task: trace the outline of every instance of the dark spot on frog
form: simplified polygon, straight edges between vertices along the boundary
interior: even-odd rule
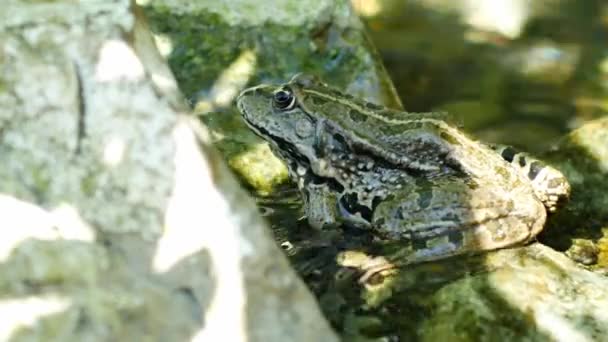
[[[544,167],[543,164],[537,161],[535,161],[531,163],[528,175],[528,177],[530,180],[534,180],[538,174],[543,168]]]
[[[345,210],[354,215],[358,212],[364,220],[370,222],[372,218],[372,211],[369,207],[362,205],[358,202],[358,198],[356,193],[347,193],[340,197],[340,202]]]
[[[427,240],[423,238],[419,238],[413,237],[411,240],[412,246],[414,250],[422,250],[427,248]]]
[[[379,196],[375,196],[372,200],[372,212],[375,211],[379,204],[384,200],[391,200],[394,198],[391,194],[384,199],[383,198]]]
[[[522,168],[523,167],[526,165],[526,160],[525,156],[521,156],[519,159],[519,164]]]
[[[446,213],[441,219],[444,221],[454,222],[458,222],[458,216],[454,213]]]
[[[440,133],[440,137],[452,145],[460,145],[457,139],[449,133],[444,131]]]
[[[399,135],[403,133],[405,128],[403,126],[399,125],[382,125],[384,126],[380,126],[382,134],[386,136],[392,136]]]
[[[433,194],[431,190],[427,190],[420,193],[418,199],[418,204],[419,208],[424,209],[428,208],[430,206],[433,196]]]
[[[404,208],[400,206],[397,211],[397,218],[401,220],[402,220],[406,219],[408,211]]]
[[[388,125],[379,125],[379,127],[382,127],[382,134],[391,136],[399,135],[410,130],[414,130],[418,129],[422,127],[422,123],[415,121],[408,121],[406,122]],[[384,115],[390,117],[388,114]]]
[[[334,88],[330,88],[326,86],[321,88],[316,88],[317,91],[330,95],[337,98],[344,97],[344,93]],[[336,100],[334,99],[330,99],[325,102],[333,102]]]
[[[305,99],[309,101],[315,106],[322,106],[324,105],[329,102],[325,99],[321,97],[315,96],[307,96]]]
[[[341,135],[336,133],[332,136],[335,141],[336,142],[343,145],[346,145],[346,141],[344,137]]]
[[[323,178],[319,177],[312,177],[311,179],[311,183],[317,185],[325,184],[326,182],[327,181]]]
[[[353,109],[350,109],[348,114],[352,121],[360,123],[361,122],[363,122],[367,120],[367,116],[366,116],[362,114],[358,111]]]
[[[331,190],[336,192],[341,193],[344,191],[344,187],[338,182],[332,179],[333,180],[327,180],[327,182],[326,182],[328,186]]]
[[[516,153],[517,155],[517,151],[511,147],[508,147],[504,149],[501,154],[502,158],[506,160],[508,162],[512,162],[515,155]]]
[[[406,124],[401,124],[407,127],[407,129],[418,129],[422,128],[423,124],[423,122],[417,121],[411,121]]]
[[[343,93],[340,95],[346,99],[351,100],[355,100],[355,97],[352,95],[348,93]]]
[[[462,246],[464,238],[463,239],[463,235],[461,231],[451,231],[447,234],[449,242],[450,242],[457,246],[455,247]]]
[[[384,109],[384,107],[380,105],[374,103],[368,102],[365,105],[366,108],[374,110],[380,110]]]
[[[416,192],[418,195],[417,203],[419,208],[424,209],[428,208],[430,206],[433,196],[433,190],[434,184],[429,180],[424,178],[416,179],[416,184],[417,188]]]
[[[325,185],[331,190],[334,192],[341,193],[344,191],[344,188],[340,183],[333,179],[325,178],[314,175],[312,172],[308,172],[306,176],[310,175],[308,182],[315,185]],[[309,194],[306,191],[305,194]]]

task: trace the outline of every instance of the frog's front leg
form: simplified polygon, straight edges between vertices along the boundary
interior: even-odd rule
[[[310,226],[319,230],[336,228],[339,224],[339,219],[337,209],[338,194],[330,188],[328,184],[324,183],[317,184],[313,183],[309,183],[303,190],[304,208]]]

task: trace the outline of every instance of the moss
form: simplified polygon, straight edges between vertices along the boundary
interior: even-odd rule
[[[169,64],[177,79],[181,89],[188,98],[195,100],[211,87],[221,72],[245,50],[252,50],[256,52],[258,65],[252,84],[264,80],[285,81],[293,74],[301,72],[323,75],[325,79],[338,86],[345,87],[353,80],[353,73],[361,72],[370,66],[365,57],[368,52],[361,33],[355,41],[353,33],[348,35],[349,42],[341,37],[341,28],[330,25],[310,32],[299,27],[269,23],[259,27],[233,26],[226,23],[220,15],[206,12],[190,13],[186,15],[168,14],[169,9],[161,7],[148,7],[146,11],[155,33],[167,35],[171,40],[174,48],[168,57]],[[239,37],[238,42],[232,37]],[[179,26],[179,31],[174,30]]]
[[[49,241],[30,239],[18,245],[13,252],[7,263],[6,272],[0,280],[0,288],[13,290],[21,283],[27,283],[40,286],[57,285],[63,284],[92,285],[97,281],[98,273],[108,265],[107,255],[101,248],[87,242],[70,240]]]
[[[51,177],[45,169],[35,167],[31,169],[31,178],[34,184],[35,191],[40,194],[48,193],[47,192],[51,181]]]
[[[238,173],[245,182],[262,194],[269,194],[278,186],[286,181],[288,177],[286,166],[274,156],[266,144],[260,144],[251,149],[234,156],[229,159],[229,166]]]
[[[399,107],[399,102],[392,90],[392,85],[381,67],[354,14],[350,10],[348,1],[342,0],[335,2],[319,1],[317,5],[332,8],[334,12],[311,9],[304,13],[298,13],[299,4],[285,5],[280,15],[292,16],[293,20],[280,21],[273,18],[252,22],[251,16],[262,15],[258,7],[247,9],[236,4],[224,5],[201,2],[185,11],[164,6],[158,1],[144,8],[154,32],[168,38],[173,48],[168,55],[168,61],[182,91],[192,104],[207,102],[213,103],[213,88],[232,63],[245,52],[253,52],[256,67],[248,81],[249,86],[263,82],[283,82],[300,72],[318,75],[326,82],[377,103],[383,103],[393,107]],[[201,116],[202,120],[211,129],[215,146],[224,154],[229,164],[248,185],[262,192],[267,192],[286,179],[286,169],[268,151],[255,147],[261,143],[242,122],[237,110],[232,105],[214,105],[204,106],[206,111],[215,111]],[[260,1],[259,6],[271,6]],[[226,7],[224,11],[217,10]]]
[[[82,193],[86,196],[93,196],[97,187],[97,180],[95,176],[96,175],[90,174],[82,178],[80,184]]]
[[[602,237],[598,240],[597,244],[598,254],[597,267],[604,270],[608,268],[608,226],[606,226],[601,229]]]

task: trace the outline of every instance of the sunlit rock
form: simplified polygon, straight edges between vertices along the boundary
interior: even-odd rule
[[[0,231],[0,340],[21,341],[191,341],[336,341],[336,337],[322,317],[312,296],[288,265],[246,193],[242,191],[217,153],[210,146],[210,135],[191,115],[168,67],[155,48],[138,9],[128,0],[104,1],[12,1],[0,11],[0,214],[3,220]],[[237,93],[240,83],[217,95],[222,102]]]

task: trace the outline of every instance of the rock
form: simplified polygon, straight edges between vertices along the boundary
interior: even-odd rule
[[[540,244],[534,244],[527,247],[500,251],[489,255],[486,264],[496,269],[488,273],[467,277],[444,287],[432,297],[432,315],[420,328],[422,341],[527,340],[540,341],[598,341],[608,334],[608,316],[605,309],[608,304],[608,279],[581,268],[560,253]]]
[[[566,175],[572,187],[571,197],[568,204],[554,215],[540,237],[541,241],[558,250],[564,251],[570,248],[576,239],[586,239],[598,244],[599,254],[595,268],[608,269],[608,261],[601,251],[606,249],[605,245],[608,221],[608,158],[608,118],[602,118],[587,123],[567,135],[559,144],[555,150],[549,152],[545,157],[549,161]]]
[[[402,107],[391,82],[364,31],[363,26],[347,0],[316,0],[304,2],[296,0],[275,1],[269,0],[232,0],[228,1],[204,0],[195,2],[178,0],[141,1],[160,47],[165,53],[182,90],[190,100],[203,121],[210,128],[214,144],[226,158],[229,164],[247,185],[264,194],[275,191],[277,185],[287,180],[286,167],[272,155],[264,142],[256,137],[244,124],[233,103],[236,96],[245,86],[263,83],[284,83],[295,74],[303,72],[316,75],[327,82],[354,95],[395,108]]]
[[[0,108],[0,212],[3,220],[0,243],[0,288],[4,297],[0,305],[0,340],[125,341],[209,341],[222,339],[240,341],[333,341],[337,339],[323,318],[312,296],[288,265],[247,195],[242,191],[216,152],[211,149],[209,134],[190,117],[172,75],[156,51],[142,18],[128,0],[114,0],[102,2],[42,1],[11,1],[0,13]]]
[[[355,289],[356,279],[348,285],[335,286],[340,282],[335,281],[321,297],[323,306],[330,302],[343,314],[331,316],[331,310],[325,309],[329,317],[339,322],[342,334],[350,339],[365,338],[377,338],[401,340],[438,341],[500,341],[505,340],[590,341],[601,340],[608,332],[608,318],[604,309],[608,302],[608,279],[604,276],[582,268],[563,254],[539,243],[528,246],[501,250],[470,257],[453,258],[425,264],[414,265],[392,272],[360,286],[359,293]]]

